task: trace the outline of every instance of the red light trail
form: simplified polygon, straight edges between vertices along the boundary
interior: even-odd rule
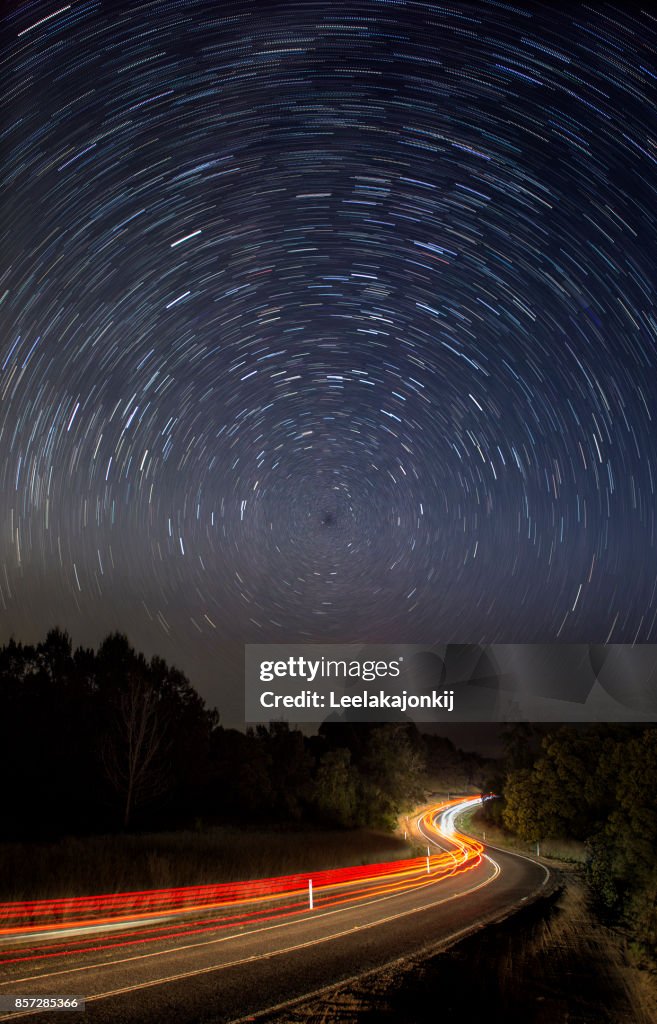
[[[456,831],[455,818],[469,806],[482,800],[479,796],[441,802],[423,813],[417,820],[418,833],[428,845],[428,856],[388,862],[237,882],[100,895],[0,903],[0,965],[102,951],[275,920],[311,912],[309,904],[309,884],[312,880],[313,910],[352,904],[434,885],[461,872],[476,868],[481,862],[484,848],[481,843]],[[112,938],[102,933],[112,930]]]

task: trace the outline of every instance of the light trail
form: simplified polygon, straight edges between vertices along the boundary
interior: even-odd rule
[[[94,953],[282,919],[388,897],[433,885],[482,864],[483,847],[479,842],[455,831],[455,817],[483,798],[471,797],[439,803],[418,817],[417,828],[424,841],[438,852],[425,857],[239,882],[59,899],[0,903],[0,943],[6,947],[0,955],[0,965]],[[308,881],[313,880],[314,910],[308,909]]]

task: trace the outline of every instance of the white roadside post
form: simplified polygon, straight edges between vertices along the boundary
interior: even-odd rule
[[[430,871],[430,850],[428,846],[427,849],[427,859],[426,857],[427,863],[427,872],[429,875]]]
[[[308,885],[309,903],[309,909],[313,909],[314,905],[313,898],[313,886],[312,879],[309,879]]]

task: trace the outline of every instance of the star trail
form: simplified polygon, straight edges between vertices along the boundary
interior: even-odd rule
[[[171,650],[193,679],[213,671],[219,645],[231,641],[657,641],[656,435],[657,19],[648,11],[609,4],[370,2],[55,2],[14,6],[3,24],[2,279],[0,283],[0,609],[4,634],[29,639],[58,623],[81,641],[119,627],[141,648]]]

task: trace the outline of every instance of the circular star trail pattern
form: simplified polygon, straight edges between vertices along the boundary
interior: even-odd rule
[[[4,22],[0,415],[0,598],[4,623],[21,635],[59,622],[74,632],[123,628],[138,645],[156,648],[167,636],[184,665],[210,665],[218,644],[227,640],[644,641],[657,639],[655,496],[657,445],[656,339],[657,22],[651,14],[610,5],[399,2],[83,2],[15,6]]]

